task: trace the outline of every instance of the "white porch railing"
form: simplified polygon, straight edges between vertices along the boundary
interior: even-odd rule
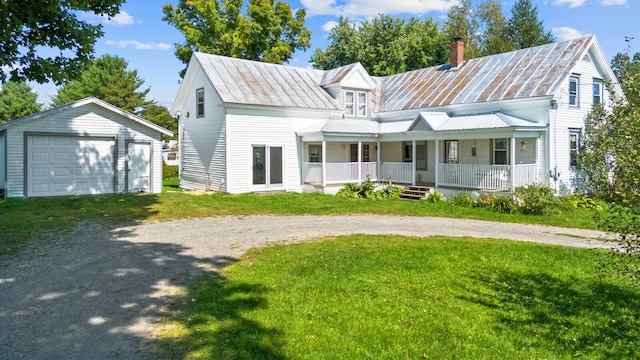
[[[326,180],[327,184],[357,182],[366,180],[367,173],[369,175],[371,180],[377,181],[377,162],[365,162],[361,163],[360,179],[358,172],[358,162],[349,162],[347,163],[326,163]],[[304,162],[303,167],[302,178],[305,183],[322,183],[322,163],[314,163]]]
[[[380,177],[380,181],[391,181],[395,183],[403,183],[412,184],[412,163],[408,162],[382,162],[381,165]]]
[[[438,186],[444,186],[474,189],[478,189],[508,191],[511,189],[511,179],[512,173],[510,165],[485,165],[463,164],[438,164]],[[537,179],[536,173],[537,169],[536,164],[522,164],[515,166],[513,170],[514,182],[514,186],[536,183]]]

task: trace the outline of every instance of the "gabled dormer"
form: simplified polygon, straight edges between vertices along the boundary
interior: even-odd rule
[[[372,92],[376,86],[375,82],[360,63],[356,63],[335,69],[326,71],[321,82],[321,86],[335,99],[344,107],[344,118],[370,118]]]

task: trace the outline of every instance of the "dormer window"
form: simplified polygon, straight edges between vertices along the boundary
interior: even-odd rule
[[[367,92],[365,91],[346,90],[344,99],[345,113],[346,116],[367,117],[368,115],[368,105]]]

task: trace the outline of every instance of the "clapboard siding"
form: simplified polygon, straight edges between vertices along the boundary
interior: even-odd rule
[[[226,191],[226,116],[221,100],[202,70],[198,70],[202,73],[195,78],[193,85],[184,105],[180,119],[180,149],[181,153],[180,160],[180,169],[181,175],[180,184],[182,188],[194,190],[209,190]],[[196,89],[204,89],[205,102],[204,117],[196,117]]]
[[[3,191],[3,193],[5,188],[6,174],[6,168],[5,164],[6,160],[5,135],[5,132],[0,132],[0,187]]]
[[[73,135],[99,137],[111,137],[117,140],[116,147],[117,151],[116,160],[117,179],[115,192],[124,192],[126,188],[126,141],[131,140],[143,142],[148,142],[152,144],[151,180],[150,184],[152,192],[162,192],[162,154],[161,133],[140,123],[113,112],[100,105],[90,101],[86,102],[80,106],[66,107],[42,113],[43,115],[31,121],[17,122],[6,129],[6,137],[7,159],[6,165],[7,189],[7,197],[24,197],[25,169],[25,134]]]

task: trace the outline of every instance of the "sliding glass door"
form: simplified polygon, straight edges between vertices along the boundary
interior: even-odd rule
[[[253,170],[253,185],[263,185],[267,188],[272,187],[278,187],[283,185],[283,148],[270,146],[254,145],[252,149],[253,162],[252,166]]]

